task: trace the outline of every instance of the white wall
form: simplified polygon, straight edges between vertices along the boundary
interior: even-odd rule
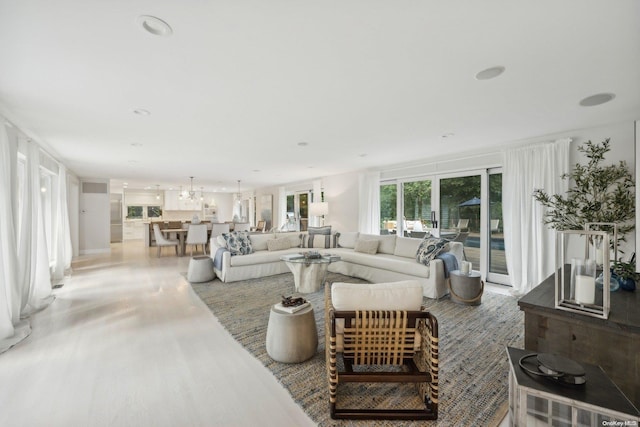
[[[325,217],[325,225],[331,225],[333,231],[358,231],[359,191],[358,172],[351,172],[353,173],[341,174],[322,178],[325,199],[329,207],[329,213]]]

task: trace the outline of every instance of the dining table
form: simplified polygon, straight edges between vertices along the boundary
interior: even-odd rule
[[[179,256],[183,256],[185,252],[185,248],[186,246],[185,242],[186,240],[186,236],[188,232],[188,228],[166,228],[160,230],[166,237],[170,239],[175,238],[172,236],[177,236],[179,243]]]
[[[160,230],[168,239],[175,238],[172,236],[177,236],[179,243],[179,255],[184,256],[186,249],[186,237],[188,232],[188,228],[166,228]],[[211,235],[211,227],[207,226],[207,238],[209,239]]]

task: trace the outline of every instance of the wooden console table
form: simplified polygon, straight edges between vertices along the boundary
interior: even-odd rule
[[[640,407],[640,291],[628,292],[621,290],[611,293],[611,308],[608,320],[600,319],[576,313],[554,309],[555,275],[552,275],[518,301],[518,305],[525,314],[525,348],[532,351],[559,354],[577,361],[600,366],[635,406]]]

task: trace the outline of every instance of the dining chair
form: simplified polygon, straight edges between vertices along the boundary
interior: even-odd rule
[[[230,231],[230,224],[226,223],[213,223],[211,229],[211,238],[214,238],[224,233],[229,233]]]
[[[160,230],[158,223],[153,225],[155,239],[156,241],[156,245],[158,249],[157,254],[159,258],[161,255],[161,248],[168,246],[175,246],[176,255],[178,255],[178,248],[179,244],[178,240],[173,240],[165,238],[163,234]]]
[[[266,221],[264,220],[260,220],[256,223],[258,224],[254,227],[252,227],[251,231],[257,231],[264,232],[266,227]]]
[[[193,246],[196,246],[197,251],[197,245],[202,245],[203,249],[203,252],[206,256],[207,232],[207,224],[189,224],[186,240],[186,245],[190,245],[190,256],[193,256]]]
[[[250,223],[246,222],[244,223],[235,223],[234,230],[235,231],[250,231]]]

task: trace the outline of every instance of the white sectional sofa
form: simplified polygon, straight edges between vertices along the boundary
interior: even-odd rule
[[[416,253],[422,239],[399,237],[395,235],[378,235],[349,232],[331,236],[331,242],[337,242],[337,247],[324,248],[324,238],[315,240],[314,248],[299,247],[305,239],[300,238],[306,233],[269,233],[253,234],[249,236],[253,250],[252,254],[232,256],[216,238],[211,238],[211,256],[214,260],[214,269],[219,278],[224,282],[231,282],[291,272],[280,258],[283,254],[295,253],[312,250],[339,255],[342,261],[329,264],[329,271],[360,278],[375,283],[405,280],[418,280],[423,288],[423,295],[430,298],[439,298],[449,293],[445,278],[445,268],[443,260],[435,258],[427,266],[416,261]],[[358,240],[378,240],[378,247],[375,254],[364,253],[355,250]],[[456,258],[458,265],[464,259],[462,243],[450,242],[448,251]],[[274,239],[289,239],[290,248],[281,250],[268,250],[268,241]]]

